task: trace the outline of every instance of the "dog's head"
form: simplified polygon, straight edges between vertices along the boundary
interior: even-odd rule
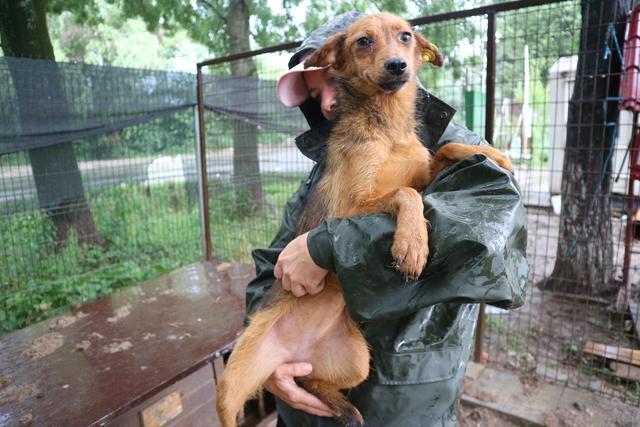
[[[366,16],[358,20],[345,31],[329,38],[326,43],[305,60],[305,66],[321,67],[330,65],[332,75],[339,81],[343,81],[358,92],[368,94],[379,92],[393,93],[399,91],[408,81],[415,81],[417,72],[424,62],[429,62],[438,67],[443,65],[443,58],[438,48],[417,32],[412,29],[408,22],[392,14],[382,13]]]

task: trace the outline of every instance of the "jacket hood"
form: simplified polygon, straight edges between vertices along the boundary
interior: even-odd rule
[[[315,50],[322,46],[329,37],[337,33],[345,30],[352,24],[365,15],[364,13],[353,11],[336,16],[328,21],[323,25],[310,33],[305,39],[302,44],[290,59],[288,65],[290,69],[297,65],[301,60],[301,59],[307,52]]]

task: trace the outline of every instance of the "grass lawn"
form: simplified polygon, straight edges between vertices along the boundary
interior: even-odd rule
[[[182,184],[163,184],[147,189],[138,184],[116,186],[99,192],[87,194],[99,230],[109,243],[106,247],[79,246],[71,237],[66,247],[55,249],[53,225],[44,213],[36,211],[4,215],[0,223],[0,335],[20,328],[67,310],[71,307],[105,296],[120,288],[132,285],[202,259],[198,203],[189,199],[186,186]],[[300,183],[300,175],[265,175],[262,180],[267,202],[259,212],[238,207],[235,194],[228,184],[211,184],[210,211],[214,256],[230,261],[251,262],[250,251],[255,247],[268,245],[278,229],[284,204]]]

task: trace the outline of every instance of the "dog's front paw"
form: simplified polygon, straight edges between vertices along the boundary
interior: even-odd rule
[[[508,156],[499,151],[494,149],[490,149],[490,151],[486,152],[486,155],[492,160],[499,166],[507,170],[513,174],[514,172],[514,167],[511,161]]]
[[[415,281],[422,272],[426,264],[429,252],[426,224],[421,230],[416,230],[412,233],[405,233],[399,230],[396,233],[391,251],[394,261],[394,267],[404,275],[407,280]]]

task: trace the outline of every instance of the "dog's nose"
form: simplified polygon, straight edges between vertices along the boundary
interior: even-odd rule
[[[403,59],[398,57],[394,57],[386,61],[384,64],[385,69],[392,74],[398,76],[404,73],[407,67],[407,62]]]

